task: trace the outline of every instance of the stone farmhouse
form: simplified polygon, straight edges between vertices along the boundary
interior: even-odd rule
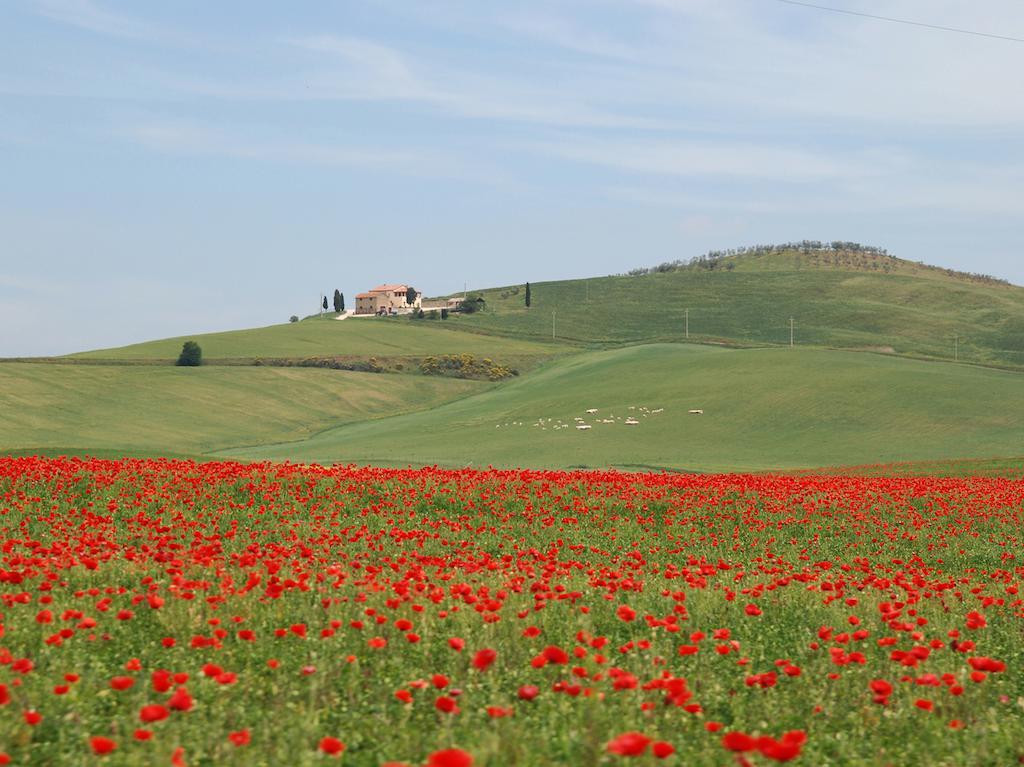
[[[413,303],[407,303],[408,284],[383,284],[356,296],[355,315],[372,315],[405,313],[421,307],[422,301],[422,293],[417,290],[415,299]]]

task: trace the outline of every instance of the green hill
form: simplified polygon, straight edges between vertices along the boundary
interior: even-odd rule
[[[194,368],[167,366],[140,366],[1,363],[0,376],[0,449],[53,453],[57,449],[74,453],[102,451],[135,455],[170,454],[204,454],[222,447],[301,439],[330,426],[433,406],[487,388],[490,384],[472,381],[314,369],[214,366]]]
[[[973,275],[967,275],[876,254],[825,251],[803,253],[793,249],[730,256],[712,263],[640,274],[532,284],[532,307],[525,308],[523,285],[479,291],[486,301],[487,311],[458,319],[458,326],[518,339],[551,340],[553,327],[558,341],[589,345],[615,345],[686,340],[687,315],[690,340],[762,345],[788,345],[791,316],[794,321],[794,338],[797,345],[849,349],[875,349],[916,356],[953,359],[955,337],[959,337],[959,359],[988,364],[1024,367],[1024,288]]]
[[[327,430],[300,442],[224,451],[220,455],[257,459],[286,459],[311,462],[351,462],[552,467],[663,467],[682,470],[742,470],[1019,455],[1024,439],[1024,374],[939,362],[928,362],[864,353],[797,349],[725,349],[687,345],[654,344],[583,354],[552,363],[521,379],[427,411]],[[575,428],[577,416],[593,427],[585,431]],[[689,415],[689,409],[703,409],[703,415]],[[624,424],[631,415],[638,424]]]
[[[298,359],[315,356],[328,357],[393,357],[467,353],[479,356],[491,356],[497,359],[543,357],[566,351],[564,346],[527,339],[499,338],[459,330],[451,320],[411,320],[406,317],[349,319],[338,321],[329,316],[322,319],[314,317],[298,322],[251,329],[201,334],[163,339],[116,348],[96,350],[69,355],[72,359],[95,360],[176,360],[186,340],[194,340],[201,345],[204,360],[233,360],[263,358]]]
[[[0,449],[115,453],[205,455],[329,462],[557,467],[661,467],[679,470],[748,470],[851,466],[870,473],[880,464],[905,463],[905,471],[969,470],[981,458],[993,472],[1013,470],[1024,441],[1024,289],[978,275],[963,274],[894,258],[882,252],[846,243],[835,246],[769,247],[716,255],[697,263],[667,264],[628,275],[532,284],[532,307],[525,307],[523,286],[487,289],[485,311],[433,321],[401,317],[336,320],[328,317],[255,329],[185,336],[71,355],[55,364],[0,363]],[[421,376],[417,363],[426,356],[467,354],[517,368],[523,376],[497,384]],[[396,376],[289,367],[321,360],[367,362],[372,356]],[[190,371],[170,365],[185,340],[197,340],[209,365]],[[983,365],[951,364],[956,337],[961,360]],[[794,319],[795,349],[788,349],[790,316]],[[575,418],[584,418],[591,429],[577,430]]]

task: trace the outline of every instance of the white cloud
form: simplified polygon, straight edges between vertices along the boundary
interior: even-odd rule
[[[566,159],[606,167],[625,172],[680,177],[721,177],[776,181],[780,183],[821,181],[827,179],[878,176],[878,162],[865,162],[867,152],[848,161],[836,158],[835,153],[812,151],[768,144],[760,144],[742,141],[650,140],[628,138],[624,139],[584,139],[534,144],[536,150]]]
[[[39,14],[56,21],[108,36],[138,39],[151,38],[160,34],[154,27],[125,16],[108,11],[90,0],[34,0],[34,7]]]
[[[921,128],[924,122],[931,127],[1005,129],[1024,123],[1024,102],[1016,97],[1024,45],[829,13],[775,3],[722,3],[709,0],[627,0],[628,4],[665,16],[658,39],[652,43],[652,57],[660,66],[645,73],[639,86],[649,93],[672,93],[673,80],[702,105],[730,109],[746,114],[827,123],[847,119],[852,126],[868,124]],[[1024,4],[1010,0],[994,0],[982,6],[950,0],[935,0],[926,4],[908,0],[848,4],[844,6],[873,13],[983,31],[1024,34]]]
[[[304,87],[289,89],[292,98],[317,99],[350,99],[418,102],[462,117],[491,119],[559,126],[587,127],[654,128],[662,126],[658,121],[592,106],[587,99],[568,95],[565,87],[552,87],[533,79],[517,79],[508,75],[475,74],[463,63],[457,67],[447,67],[416,60],[396,48],[361,38],[320,36],[290,40],[293,45],[308,51],[328,55],[343,66],[329,65],[303,78]],[[265,96],[274,97],[274,91],[264,91]]]
[[[239,133],[228,133],[193,122],[157,120],[145,120],[131,123],[116,129],[120,135],[138,144],[157,151],[191,155],[210,155],[276,162],[427,173],[439,171],[451,165],[451,160],[434,154],[409,151],[399,151],[350,145],[253,138]]]
[[[646,59],[645,53],[637,47],[582,28],[563,17],[556,16],[550,13],[538,12],[529,13],[521,11],[503,16],[498,22],[509,30],[537,41],[570,51],[604,58],[636,62]]]

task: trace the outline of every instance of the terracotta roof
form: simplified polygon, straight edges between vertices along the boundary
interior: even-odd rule
[[[356,299],[365,299],[372,298],[376,297],[375,293],[371,292],[361,293],[356,295]]]
[[[403,284],[384,284],[374,288],[369,292],[373,293],[382,292],[405,291],[408,287]]]

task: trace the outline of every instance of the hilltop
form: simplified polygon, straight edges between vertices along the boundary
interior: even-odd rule
[[[788,345],[792,317],[795,344],[823,348],[881,351],[912,356],[959,360],[1001,366],[1024,367],[1024,289],[983,275],[966,274],[896,258],[875,249],[821,249],[775,246],[717,254],[690,262],[678,262],[615,276],[532,283],[532,307],[524,307],[523,284],[475,291],[485,299],[487,310],[458,320],[459,326],[506,337],[539,340],[552,339],[588,346],[604,346],[685,340],[743,345]]]
[[[824,242],[806,240],[792,243],[747,246],[721,251],[712,251],[685,261],[679,260],[660,264],[656,266],[630,270],[628,274],[634,276],[658,272],[677,271],[689,269],[763,271],[797,271],[805,269],[832,269],[846,271],[893,273],[991,285],[1010,285],[1008,281],[984,274],[965,272],[902,259],[890,254],[885,248],[844,241]]]

